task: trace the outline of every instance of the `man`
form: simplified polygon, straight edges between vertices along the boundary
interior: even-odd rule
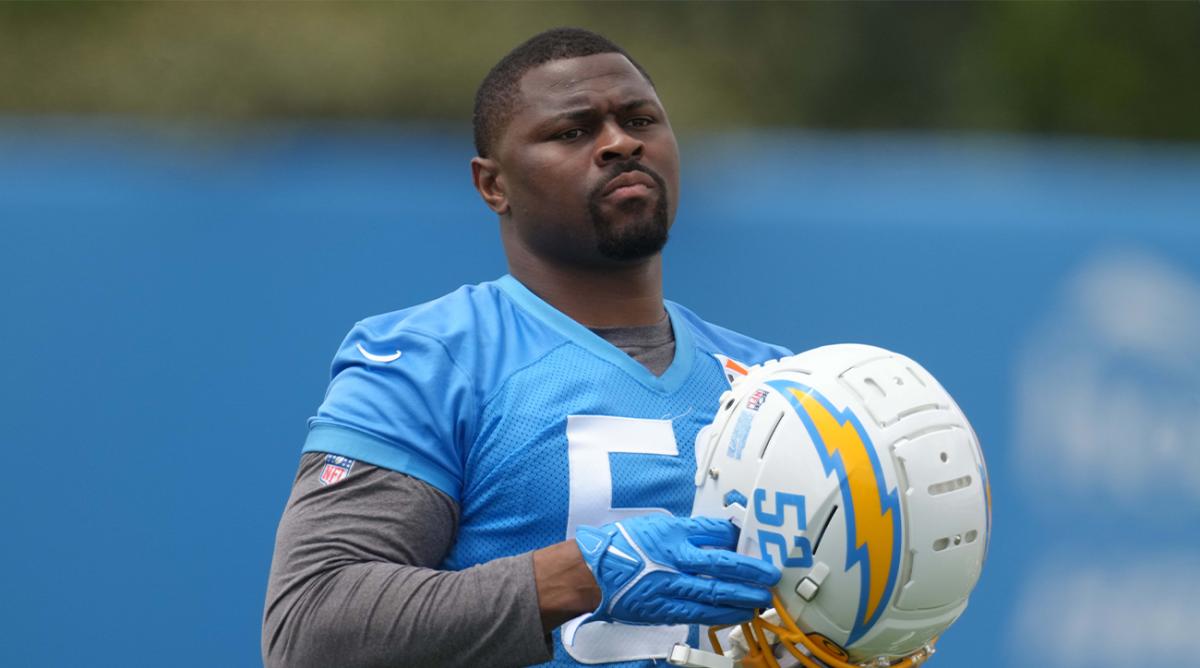
[[[474,119],[477,156],[471,163],[474,182],[485,203],[497,213],[511,276],[457,291],[427,304],[366,319],[352,329],[334,360],[332,382],[310,430],[292,495],[280,525],[264,617],[263,654],[268,665],[508,665],[622,662],[641,666],[666,656],[674,642],[697,642],[696,624],[737,621],[766,604],[778,573],[771,565],[735,554],[736,529],[727,522],[691,519],[697,431],[711,420],[726,382],[724,361],[759,362],[788,353],[710,324],[663,298],[661,253],[678,201],[678,150],[665,113],[647,73],[616,45],[586,30],[556,29],[536,36],[499,61],[478,89]]]

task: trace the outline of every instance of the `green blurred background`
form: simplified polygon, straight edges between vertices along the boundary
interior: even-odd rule
[[[658,82],[677,129],[684,131],[774,126],[834,129],[924,129],[1094,135],[1146,139],[1200,139],[1200,3],[1045,2],[961,3],[441,3],[314,2],[95,3],[31,2],[0,4],[0,112],[19,115],[100,114],[223,119],[354,118],[468,121],[474,88],[490,66],[512,46],[542,28],[557,25],[584,25],[612,37],[642,61]]]

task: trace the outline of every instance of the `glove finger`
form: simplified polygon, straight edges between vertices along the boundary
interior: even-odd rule
[[[611,619],[626,623],[641,624],[731,624],[750,619],[754,613],[753,607],[714,604],[687,599],[670,597],[669,592],[660,590],[656,592],[657,596],[645,596],[627,595],[612,612]]]
[[[703,619],[697,619],[695,623],[707,625],[731,625],[749,621],[754,615],[754,611],[749,609],[711,606],[701,606],[700,611],[703,615]]]
[[[701,604],[693,604],[688,607],[689,613],[686,618],[682,618],[662,623],[688,623],[706,625],[729,625],[736,624],[750,620],[754,615],[754,609],[737,607],[717,606]]]
[[[778,582],[781,576],[780,570],[767,561],[742,555],[728,550],[691,548],[680,550],[676,557],[675,567],[682,572],[715,578],[720,580],[746,582],[763,586],[772,586]]]
[[[743,583],[725,581],[679,574],[670,581],[664,589],[664,594],[673,598],[682,599],[703,605],[721,607],[734,607],[746,609],[771,607],[772,601],[771,594],[768,589]]]
[[[691,544],[701,547],[713,547],[730,550],[735,550],[740,531],[731,521],[707,517],[696,517],[687,519],[688,540]]]

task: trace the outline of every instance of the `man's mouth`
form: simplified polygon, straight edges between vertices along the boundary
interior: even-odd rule
[[[601,198],[611,197],[621,199],[628,197],[644,196],[657,187],[653,178],[645,172],[635,170],[621,173],[608,182],[601,192]]]

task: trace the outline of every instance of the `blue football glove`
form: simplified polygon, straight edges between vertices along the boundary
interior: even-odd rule
[[[733,624],[751,619],[755,608],[766,608],[772,605],[769,588],[781,578],[781,572],[770,563],[735,553],[739,530],[729,521],[706,518],[682,518],[665,515],[645,515],[597,527],[578,527],[576,541],[602,592],[602,600],[596,611],[584,621],[616,621],[635,624],[673,624],[692,623],[710,625]]]

